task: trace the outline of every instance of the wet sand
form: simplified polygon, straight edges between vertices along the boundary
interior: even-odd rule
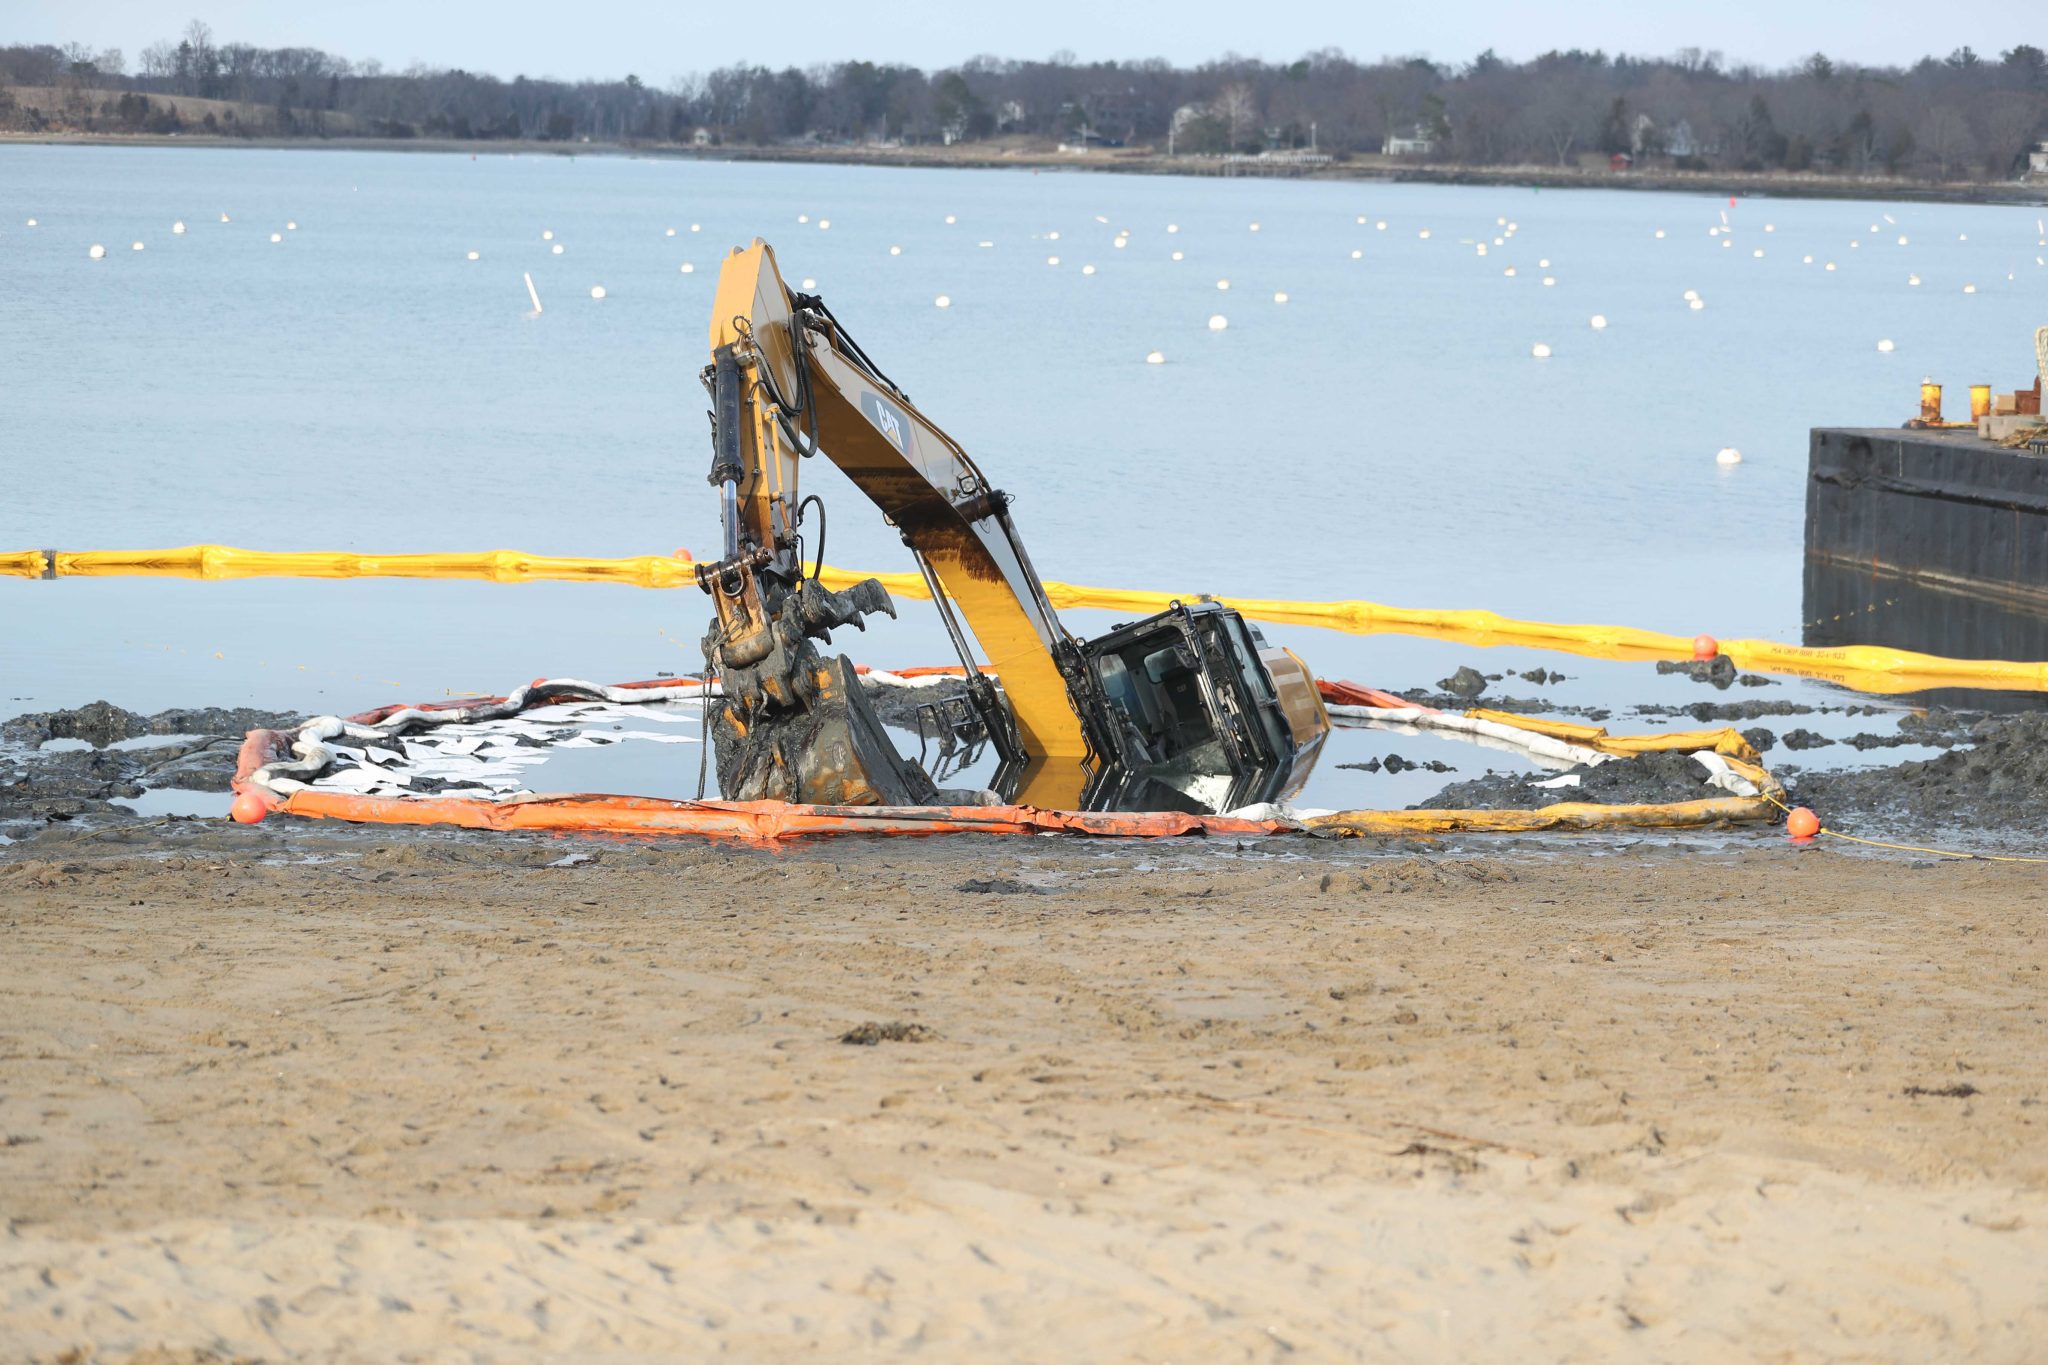
[[[1094,846],[1068,841],[844,842],[788,851],[469,838],[381,839],[273,822],[251,831],[192,823],[53,833],[1,853],[0,1027],[0,1332],[12,1358],[89,1360],[765,1358],[913,1354],[942,1359],[2035,1359],[2048,1331],[2048,1207],[2040,868],[1865,858],[1759,839],[1701,851],[1477,842],[1457,852],[1313,844]],[[922,1041],[840,1042],[867,1023],[922,1025]]]

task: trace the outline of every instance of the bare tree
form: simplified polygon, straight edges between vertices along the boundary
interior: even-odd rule
[[[1946,105],[1939,105],[1927,111],[1913,127],[1914,141],[1926,162],[1944,179],[1950,179],[1964,165],[1975,160],[1976,144],[1969,125],[1957,111]]]
[[[2025,158],[2044,122],[2042,99],[2015,91],[1993,94],[1985,104],[1982,127],[1985,175],[1997,179],[2007,178],[2024,166]]]
[[[1529,124],[1534,130],[1545,158],[1560,166],[1571,165],[1576,153],[1597,135],[1597,107],[1581,84],[1569,79],[1552,77],[1538,92],[1528,111]]]
[[[1212,110],[1223,126],[1232,150],[1245,150],[1260,119],[1255,97],[1248,86],[1240,82],[1227,86],[1217,94]]]
[[[154,81],[166,80],[175,74],[177,59],[177,46],[167,40],[161,40],[146,47],[140,56],[139,75]]]

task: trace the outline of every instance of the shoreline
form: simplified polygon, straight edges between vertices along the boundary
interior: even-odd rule
[[[1377,184],[1434,184],[1527,189],[1585,189],[1764,198],[1974,204],[2020,207],[2048,207],[2048,182],[1928,182],[1908,179],[1670,171],[1591,172],[1540,166],[1497,167],[1408,165],[1374,157],[1310,168],[1167,157],[1144,152],[971,151],[960,148],[736,147],[697,148],[660,144],[366,138],[254,138],[96,134],[0,135],[0,145],[368,151],[461,155],[602,156],[706,162],[753,162],[919,169],[1025,170],[1221,179],[1250,178]]]
[[[1823,849],[1654,850],[1598,859],[1496,841],[1483,850],[1327,848],[1307,865],[1268,844],[1102,848],[1061,841],[842,841],[773,853],[718,846],[443,836],[391,844],[320,829],[171,822],[0,853],[0,903],[12,930],[0,984],[17,1003],[0,1066],[0,1178],[11,1220],[0,1268],[0,1333],[33,1355],[293,1355],[356,1339],[396,1352],[534,1360],[606,1354],[842,1355],[941,1344],[953,1360],[1033,1358],[1048,1340],[1089,1359],[1384,1355],[1404,1358],[1797,1356],[1822,1340],[1855,1357],[2023,1360],[2048,1328],[2048,1216],[2034,1004],[2048,953],[2034,929],[2039,880],[2026,867],[1859,859]]]

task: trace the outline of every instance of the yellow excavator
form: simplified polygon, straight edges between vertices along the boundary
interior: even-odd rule
[[[1056,809],[1226,811],[1298,792],[1328,733],[1329,719],[1309,671],[1292,652],[1271,647],[1238,613],[1212,601],[1177,602],[1161,614],[1083,641],[1066,630],[1046,597],[1009,513],[1010,498],[870,358],[821,298],[786,286],[769,245],[758,239],[724,259],[714,302],[705,384],[712,400],[712,484],[721,498],[722,556],[695,571],[717,612],[703,642],[707,671],[721,686],[709,720],[722,796],[833,805],[957,805],[971,797],[938,789],[930,774],[899,755],[847,658],[826,659],[815,645],[832,630],[896,608],[877,579],[831,592],[803,562],[806,514],[816,514],[819,558],[825,533],[823,502],[798,492],[802,462],[823,453],[877,506],[910,550],[964,667],[974,727],[1001,758],[990,786],[997,799]],[[975,660],[967,632],[986,656],[986,670]]]

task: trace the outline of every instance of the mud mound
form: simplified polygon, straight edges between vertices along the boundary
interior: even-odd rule
[[[883,1042],[901,1042],[918,1043],[935,1040],[940,1036],[936,1031],[922,1024],[893,1021],[886,1023],[867,1021],[840,1035],[839,1041],[846,1044],[862,1046],[875,1046]]]
[[[1554,700],[1503,695],[1488,695],[1483,698],[1484,709],[1532,715],[1571,715],[1598,723],[1607,720],[1611,714],[1609,708],[1569,704]],[[1406,703],[1457,713],[1462,713],[1474,705],[1475,699],[1446,691],[1415,688],[1395,693]]]
[[[1553,779],[1519,774],[1490,773],[1483,777],[1451,785],[1410,809],[1504,809],[1527,808],[1572,801],[1605,804],[1641,804],[1683,801],[1724,794],[1707,784],[1707,771],[1686,753],[1664,752],[1616,759],[1597,765],[1576,767],[1559,776],[1577,776],[1577,786],[1543,787],[1534,783]]]
[[[136,817],[113,801],[140,797],[152,787],[227,793],[241,741],[249,728],[287,728],[297,723],[293,716],[244,708],[169,709],[147,717],[101,700],[76,709],[26,714],[0,723],[0,739],[21,747],[13,753],[0,753],[0,825],[68,821],[84,815],[122,821]],[[146,736],[178,736],[166,743],[126,749],[109,747]],[[92,748],[40,749],[51,741],[81,741]]]
[[[299,723],[296,716],[247,708],[172,708],[147,717],[102,700],[75,709],[25,714],[0,723],[0,738],[33,746],[58,739],[76,739],[101,748],[129,739],[152,735],[231,736],[238,740],[253,728],[289,728]]]
[[[964,679],[945,678],[939,682],[916,686],[880,682],[863,677],[862,687],[872,709],[885,725],[912,730],[918,729],[919,711],[929,705],[951,703],[971,711],[970,696]]]
[[[1769,717],[1808,715],[1830,709],[1791,701],[1777,700],[1725,703],[1699,702],[1685,705],[1645,704],[1631,708],[1636,715],[1666,717],[1687,716],[1702,723],[1716,721],[1747,720]]]
[[[1655,669],[1659,675],[1679,674],[1724,690],[1737,680],[1738,671],[1732,661],[1725,655],[1717,655],[1710,660],[1658,661]]]
[[[1934,830],[1965,827],[2030,833],[2038,836],[2048,818],[2048,712],[1981,720],[1960,738],[1969,745],[1932,758],[1880,769],[1809,774],[1798,779],[1795,796],[1815,808],[1828,823]]]

